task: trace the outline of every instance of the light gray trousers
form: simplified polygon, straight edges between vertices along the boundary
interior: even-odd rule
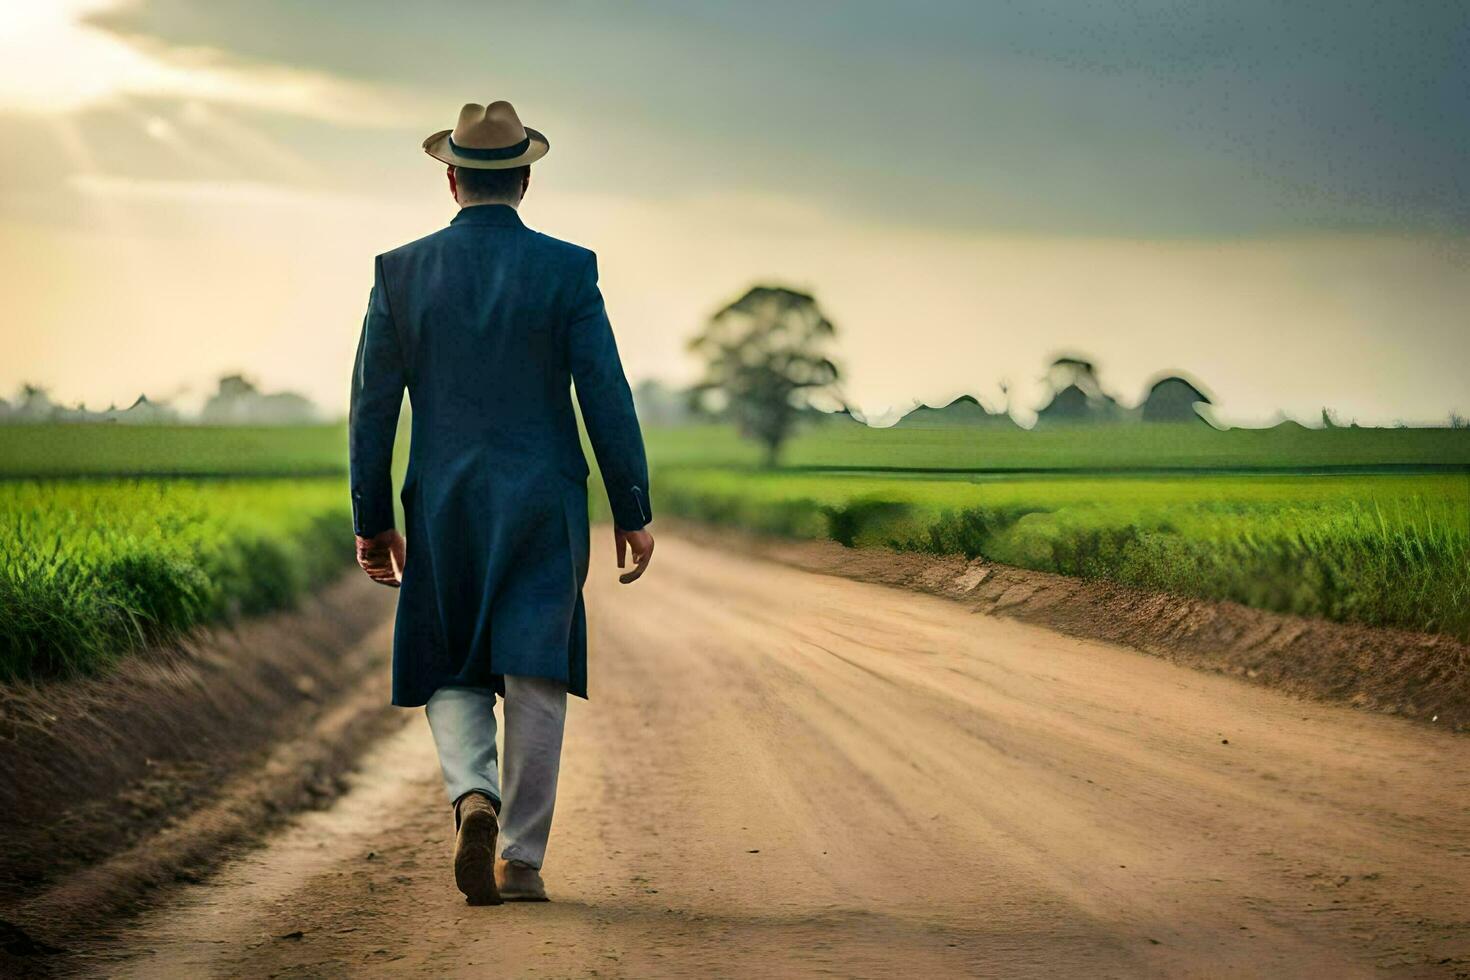
[[[431,696],[426,708],[449,798],[454,804],[468,792],[480,791],[500,803],[500,857],[542,867],[553,816],[566,709],[567,686],[561,682],[540,677],[506,676],[504,704],[504,797],[497,758],[496,692],[484,687],[442,687]]]

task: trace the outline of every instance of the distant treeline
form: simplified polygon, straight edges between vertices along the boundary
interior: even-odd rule
[[[305,425],[321,421],[321,414],[309,398],[293,392],[265,393],[243,375],[234,374],[221,377],[216,391],[206,401],[197,415],[182,412],[167,400],[155,400],[142,393],[127,407],[113,405],[101,410],[90,410],[84,404],[67,405],[54,402],[45,388],[31,384],[23,385],[13,402],[0,398],[0,424],[83,423],[112,423],[142,425],[162,425],[194,422],[207,425]]]
[[[1216,402],[1203,383],[1179,373],[1162,373],[1149,383],[1136,404],[1126,405],[1102,387],[1095,363],[1078,357],[1057,357],[1049,366],[1046,379],[1051,391],[1046,403],[1037,410],[1034,428],[1040,429],[1062,426],[1143,423],[1180,423],[1221,428],[1211,412]],[[995,427],[1021,428],[1005,406],[991,408],[974,395],[963,394],[942,405],[917,404],[894,423],[895,428]],[[664,427],[703,421],[720,421],[720,413],[700,408],[691,389],[680,389],[653,379],[638,384],[634,393],[640,417],[647,426]],[[816,420],[844,418],[871,423],[861,412],[849,407],[833,413],[806,407],[802,414]],[[1321,410],[1321,428],[1357,427],[1355,422],[1344,426],[1330,409]],[[1448,428],[1465,429],[1470,422],[1456,411],[1448,413]]]

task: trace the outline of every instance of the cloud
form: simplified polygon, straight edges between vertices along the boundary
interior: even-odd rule
[[[294,210],[305,208],[356,207],[366,203],[365,199],[338,192],[250,180],[199,180],[153,179],[93,173],[70,175],[65,182],[74,190],[88,197],[128,201],[171,202],[220,206],[279,207]]]
[[[244,59],[214,47],[172,45],[155,38],[114,33],[96,25],[89,19],[131,5],[130,0],[49,0],[0,6],[0,110],[38,114],[78,111],[129,96],[167,97],[255,108],[352,127],[374,128],[399,126],[414,116],[408,99],[391,90],[320,71]]]
[[[354,3],[347,35],[341,5],[273,0],[90,0],[79,15],[76,0],[0,0],[0,47],[11,8],[63,6],[62,26],[104,46],[100,56],[70,59],[127,80],[125,90],[203,93],[224,116],[232,105],[270,108],[265,127],[317,161],[353,166],[354,156],[385,158],[363,127],[408,120],[425,133],[466,99],[511,98],[557,147],[546,172],[575,189],[652,197],[669,193],[780,192],[888,221],[972,231],[1199,238],[1374,230],[1460,234],[1470,231],[1464,163],[1470,142],[1458,96],[1470,82],[1464,48],[1470,8],[1461,0],[1417,4],[1233,2],[1080,5],[1073,0],[807,3],[658,0],[616,5],[500,0],[487,20],[482,0]],[[93,71],[64,73],[49,55],[34,78],[0,58],[0,110],[7,77],[20,80],[23,99],[44,99],[87,81]],[[310,133],[298,119],[337,122]]]

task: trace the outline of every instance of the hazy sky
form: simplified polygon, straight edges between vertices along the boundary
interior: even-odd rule
[[[462,102],[508,98],[552,143],[521,212],[531,226],[593,247],[630,376],[691,378],[683,341],[711,311],[757,280],[810,288],[839,327],[847,396],[871,414],[972,391],[994,406],[1005,378],[1020,418],[1040,402],[1045,361],[1062,350],[1095,358],[1108,388],[1131,404],[1158,370],[1186,370],[1216,395],[1224,419],[1313,418],[1324,404],[1361,421],[1442,420],[1451,408],[1470,413],[1470,8],[1461,2],[973,2],[358,2],[231,0],[4,0],[0,27],[0,395],[29,380],[94,407],[148,393],[197,401],[221,372],[238,370],[341,410],[375,254],[440,227],[454,212],[438,166],[418,146],[427,133],[451,126]]]

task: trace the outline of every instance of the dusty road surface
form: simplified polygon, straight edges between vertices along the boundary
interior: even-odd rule
[[[591,583],[593,701],[574,703],[547,876],[553,904],[467,908],[449,879],[450,820],[421,712],[368,755],[350,793],[119,931],[73,964],[86,973],[133,976],[906,976],[1470,976],[1470,740],[1368,713],[1307,703],[1126,651],[967,612],[941,599],[798,571],[662,536],[652,572],[635,588],[617,586],[601,533]]]

